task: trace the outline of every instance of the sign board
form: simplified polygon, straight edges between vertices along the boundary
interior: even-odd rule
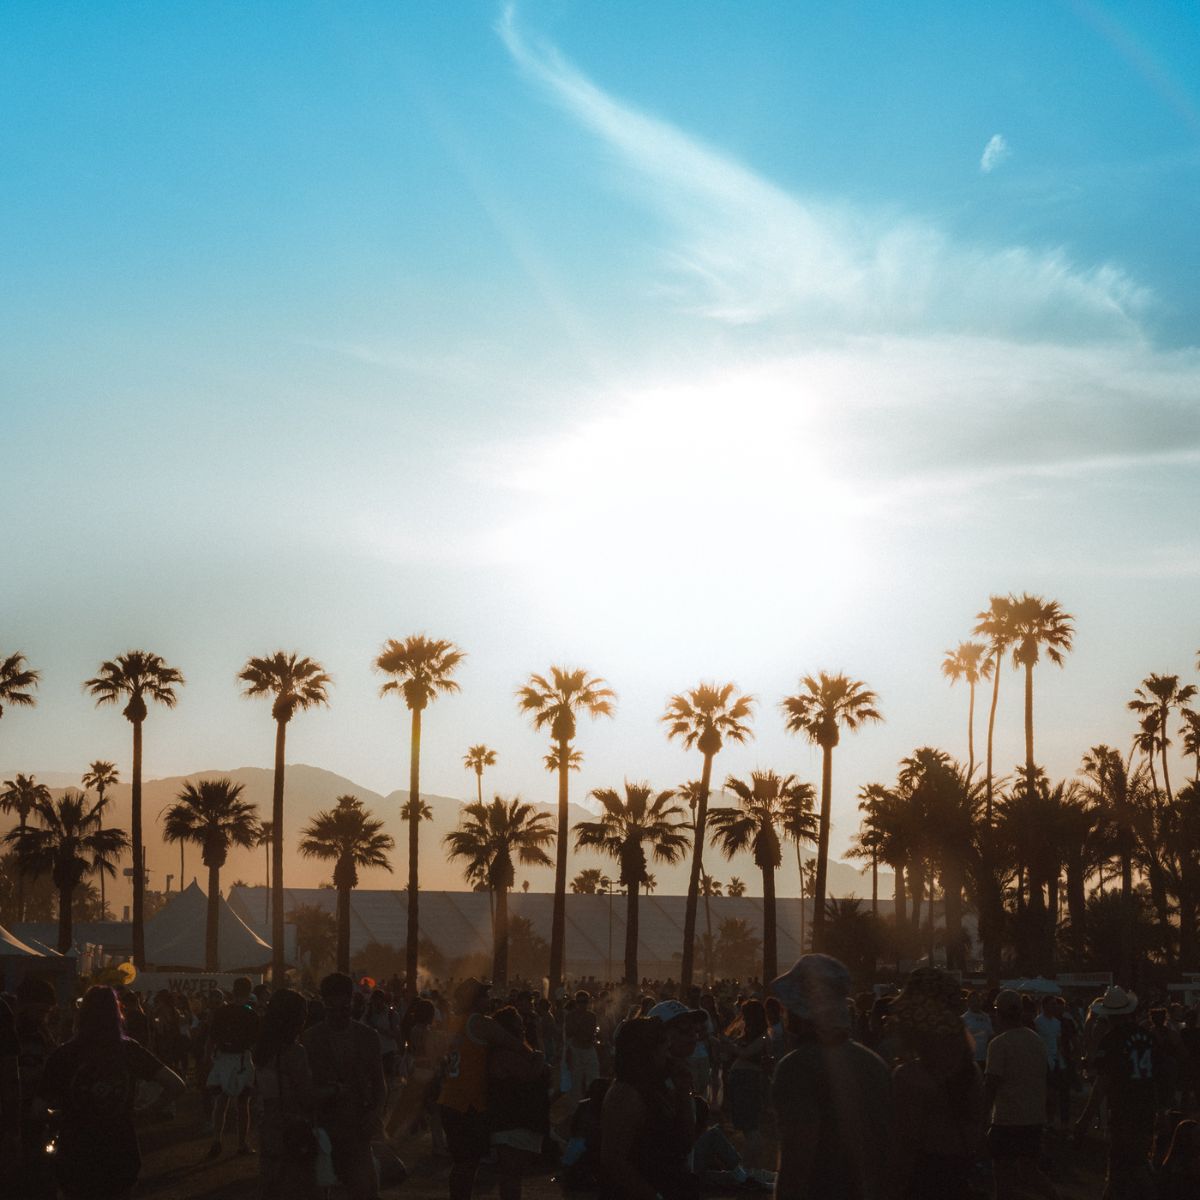
[[[1059,973],[1056,981],[1063,987],[1090,987],[1103,988],[1113,985],[1113,976],[1112,972],[1100,972],[1070,973]]]
[[[216,990],[231,992],[235,979],[245,977],[255,986],[263,980],[261,975],[239,975],[232,973],[170,972],[142,971],[138,974],[132,986],[134,990],[153,993],[164,989],[173,992],[179,992],[186,996],[201,995]]]

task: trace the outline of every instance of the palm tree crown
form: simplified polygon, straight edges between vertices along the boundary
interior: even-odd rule
[[[384,821],[372,816],[357,797],[348,794],[336,797],[334,809],[318,812],[301,833],[299,851],[305,857],[334,862],[334,886],[352,888],[358,885],[358,869],[382,868],[390,872],[392,868],[388,855],[395,847],[394,837],[384,832]]]
[[[101,664],[98,674],[85,682],[84,687],[99,705],[111,703],[127,698],[123,713],[132,723],[137,724],[144,720],[148,712],[146,700],[150,699],[172,709],[177,702],[176,687],[186,683],[182,674],[177,668],[169,666],[160,655],[140,650],[131,650]]]
[[[1164,786],[1169,803],[1173,803],[1166,750],[1170,743],[1167,728],[1170,716],[1177,709],[1185,709],[1198,690],[1191,684],[1181,686],[1179,675],[1164,675],[1151,673],[1135,691],[1134,697],[1128,703],[1128,708],[1142,718],[1144,726],[1155,728],[1164,776]]]
[[[22,653],[17,652],[0,659],[0,716],[2,718],[5,704],[16,706],[33,706],[37,703],[33,693],[40,680],[40,672],[28,667],[25,657]]]
[[[477,782],[477,801],[481,803],[483,798],[482,789],[483,775],[485,768],[496,765],[497,759],[497,752],[484,744],[478,744],[470,747],[464,756],[463,761],[463,766],[475,773]]]
[[[163,837],[168,842],[188,842],[200,847],[202,860],[207,867],[224,866],[230,847],[254,848],[261,834],[256,805],[240,799],[245,786],[225,778],[186,783],[164,815]]]
[[[375,659],[375,668],[392,677],[381,687],[381,696],[394,692],[401,694],[407,707],[414,711],[423,711],[438,695],[459,692],[460,686],[451,676],[466,657],[451,641],[427,638],[423,635],[413,635],[402,640],[388,639]]]
[[[51,791],[46,785],[37,783],[35,775],[18,774],[12,779],[4,781],[3,789],[0,793],[0,812],[16,814],[21,823],[25,823],[39,803],[51,801]]]
[[[968,774],[973,774],[975,764],[974,731],[975,690],[978,683],[991,677],[994,666],[991,648],[987,643],[967,641],[960,643],[956,649],[946,651],[941,670],[953,685],[960,680],[967,682],[969,693],[968,730]]]
[[[596,789],[590,795],[602,805],[601,815],[595,820],[578,822],[575,826],[575,849],[595,849],[620,864],[619,881],[622,886],[633,887],[644,883],[647,873],[646,847],[649,846],[655,860],[669,865],[678,862],[689,843],[690,824],[681,806],[674,802],[675,793],[670,790],[655,793],[648,784],[625,782],[624,798],[613,788]]]
[[[302,657],[293,652],[277,651],[268,656],[249,658],[236,678],[244,684],[243,694],[248,697],[273,696],[272,716],[277,722],[287,724],[296,712],[328,704],[328,689],[332,681],[320,663],[307,656]]]
[[[90,764],[81,781],[86,789],[96,791],[100,801],[104,802],[107,790],[119,781],[119,773],[115,764],[105,760],[96,760]]]

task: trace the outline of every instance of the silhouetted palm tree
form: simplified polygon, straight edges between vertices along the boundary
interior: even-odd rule
[[[1180,685],[1179,675],[1163,675],[1151,673],[1135,691],[1134,698],[1129,701],[1127,707],[1145,721],[1157,726],[1158,743],[1168,804],[1174,804],[1174,799],[1170,781],[1167,748],[1170,744],[1167,727],[1171,714],[1177,709],[1184,709],[1195,696],[1198,689],[1193,685]]]
[[[231,847],[252,848],[257,844],[261,832],[255,805],[241,799],[243,786],[225,777],[186,783],[164,815],[163,836],[167,842],[189,842],[201,848],[201,860],[208,869],[205,969],[211,972],[220,971],[219,951],[220,873]]]
[[[337,893],[337,935],[336,970],[348,974],[350,970],[350,912],[351,892],[358,884],[358,869],[380,868],[392,871],[388,853],[396,846],[392,836],[383,832],[384,822],[372,816],[357,797],[348,794],[336,797],[334,809],[318,812],[301,833],[299,852],[305,857],[334,862],[333,883]]]
[[[686,905],[680,982],[683,989],[691,986],[694,967],[695,930],[703,864],[703,854],[707,831],[707,810],[713,760],[727,740],[745,744],[753,735],[748,723],[753,714],[754,697],[737,693],[735,683],[702,683],[688,691],[672,696],[660,720],[667,726],[667,739],[680,739],[686,749],[698,748],[703,757],[702,773],[696,792],[693,850]]]
[[[102,819],[105,806],[107,790],[120,780],[116,764],[105,760],[95,760],[81,778],[85,790],[95,790],[98,798],[97,809]],[[99,872],[99,891],[101,911],[107,912],[105,889],[105,872]],[[184,886],[181,877],[180,887]]]
[[[145,856],[142,828],[142,756],[143,724],[148,714],[147,699],[172,709],[177,701],[176,688],[184,684],[184,677],[178,669],[170,666],[157,654],[140,650],[131,650],[101,664],[98,675],[84,683],[84,688],[95,700],[97,706],[125,701],[123,713],[133,728],[133,751],[131,781],[131,830],[133,865],[132,914],[132,947],[135,966],[140,970],[145,967],[144,926]]]
[[[72,947],[72,904],[75,891],[86,875],[96,872],[114,873],[113,860],[129,844],[123,829],[100,829],[99,804],[89,807],[84,793],[71,789],[56,800],[46,797],[36,800],[32,814],[40,824],[23,826],[11,831],[5,839],[17,852],[21,873],[36,876],[49,873],[58,893],[58,950],[65,955]]]
[[[482,784],[484,769],[494,765],[497,761],[497,752],[483,744],[479,744],[470,747],[464,756],[463,761],[464,766],[475,773],[477,780],[477,803],[483,803]]]
[[[614,789],[596,789],[590,794],[603,806],[598,820],[577,823],[575,827],[575,846],[577,850],[594,849],[620,863],[619,882],[627,891],[627,910],[624,961],[624,981],[630,988],[638,985],[639,894],[648,877],[646,850],[648,846],[656,862],[671,864],[680,861],[689,841],[689,825],[682,807],[674,802],[674,792],[669,790],[655,794],[647,783],[624,784],[624,798]]]
[[[296,932],[296,950],[298,958],[308,957],[310,971],[315,975],[322,964],[329,961],[335,950],[337,933],[335,916],[317,905],[299,905],[287,912],[287,922],[294,925]]]
[[[445,842],[450,858],[464,860],[467,877],[485,879],[495,898],[493,979],[500,986],[507,982],[508,958],[508,893],[514,884],[515,860],[527,865],[547,866],[551,863],[545,849],[556,840],[551,815],[515,798],[507,802],[497,795],[489,804],[474,803],[464,806],[460,827],[445,835]]]
[[[745,882],[737,876],[731,876],[727,890],[727,895],[732,898],[740,898],[745,895],[746,887]]]
[[[1200,782],[1200,712],[1185,708],[1179,713],[1183,723],[1179,730],[1181,738],[1181,748],[1183,755],[1194,758],[1193,782]]]
[[[738,807],[715,807],[709,813],[711,842],[721,849],[727,859],[749,850],[763,877],[763,979],[768,981],[777,977],[777,922],[775,872],[783,861],[778,826],[807,827],[811,841],[817,838],[817,819],[812,811],[814,795],[813,786],[801,782],[793,775],[782,777],[773,771],[753,771],[748,782],[729,775],[723,787],[738,799]]]
[[[552,995],[562,983],[565,946],[565,904],[568,846],[569,771],[578,763],[571,746],[576,736],[578,715],[584,713],[591,717],[612,716],[616,697],[603,678],[591,676],[584,670],[551,666],[549,678],[535,673],[516,693],[519,710],[529,715],[536,730],[549,730],[553,745],[546,765],[558,773],[558,821],[556,843],[555,878],[550,949],[550,986]]]
[[[264,923],[266,927],[270,928],[271,898],[271,854],[274,843],[274,823],[270,820],[260,822],[260,827],[257,845],[265,849],[265,880]],[[181,875],[181,889],[183,884]]]
[[[832,754],[840,740],[840,732],[843,727],[852,732],[867,722],[879,722],[883,719],[876,707],[879,698],[865,684],[841,674],[830,674],[821,670],[817,677],[803,676],[800,682],[801,691],[781,701],[787,731],[802,734],[821,748],[823,757],[819,839],[817,857],[817,871],[813,925],[813,949],[822,952],[823,925],[825,921],[832,782]]]
[[[243,693],[246,697],[272,696],[272,716],[276,724],[271,822],[274,840],[272,845],[273,869],[271,911],[272,979],[276,984],[283,979],[285,969],[283,871],[285,764],[286,728],[296,713],[328,704],[328,689],[332,680],[318,661],[292,653],[277,651],[268,656],[250,658],[236,677],[245,686]]]
[[[979,681],[990,677],[993,667],[989,645],[985,643],[968,641],[960,643],[956,649],[946,651],[942,666],[942,672],[953,684],[963,679],[968,685],[969,691],[968,729],[968,776],[974,776],[975,755],[973,735],[976,687]]]
[[[1050,661],[1061,667],[1065,661],[1065,654],[1071,650],[1074,632],[1071,615],[1063,611],[1059,603],[1027,594],[1010,597],[1007,617],[1009,634],[1013,647],[1013,664],[1025,670],[1025,770],[1032,773],[1034,766],[1033,672],[1043,649]]]
[[[578,872],[572,880],[570,886],[572,894],[594,895],[598,893],[602,872],[597,868],[587,868]]]
[[[0,659],[0,718],[4,713],[4,705],[32,707],[36,705],[36,699],[33,693],[40,681],[40,672],[28,667],[25,657],[22,653],[17,652]]]
[[[4,781],[3,791],[0,791],[0,812],[17,814],[18,820],[18,833],[26,828],[29,817],[39,803],[51,801],[51,791],[46,785],[37,783],[36,776],[17,774],[13,779]],[[17,870],[17,921],[23,921],[25,912],[24,895],[24,870]]]

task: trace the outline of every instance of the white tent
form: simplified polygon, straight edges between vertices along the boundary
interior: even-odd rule
[[[169,969],[205,969],[205,947],[208,901],[205,893],[195,880],[185,889],[177,894],[145,924],[146,959],[148,966]],[[251,930],[222,896],[218,902],[218,971],[231,971],[258,968],[270,962],[271,946]]]
[[[44,957],[43,953],[19,939],[5,928],[0,925],[0,956],[11,957],[28,957],[37,958]]]

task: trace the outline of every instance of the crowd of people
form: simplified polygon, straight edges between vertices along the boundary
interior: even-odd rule
[[[931,966],[915,969],[895,994],[852,993],[849,971],[833,957],[810,953],[766,987],[729,980],[681,991],[668,981],[630,990],[588,981],[552,999],[533,987],[498,990],[472,977],[406,999],[400,979],[382,987],[335,972],[308,991],[235,981],[232,991],[191,997],[93,985],[75,1005],[59,1004],[51,984],[33,977],[0,999],[0,1175],[6,1196],[120,1197],[131,1193],[141,1168],[135,1116],[171,1113],[189,1088],[198,1093],[211,1134],[207,1158],[256,1154],[262,1197],[314,1198],[333,1188],[351,1200],[371,1200],[406,1176],[398,1149],[446,1160],[450,1200],[469,1200],[484,1174],[503,1200],[518,1200],[531,1172],[551,1176],[563,1191],[613,1200],[694,1200],[703,1195],[773,1192],[777,1197],[866,1200],[1056,1197],[1055,1155],[1096,1137],[1108,1144],[1104,1200],[1193,1200],[1200,1195],[1200,1009],[1145,1004],[1115,985],[1088,1004],[1003,990],[964,991],[956,976]]]

